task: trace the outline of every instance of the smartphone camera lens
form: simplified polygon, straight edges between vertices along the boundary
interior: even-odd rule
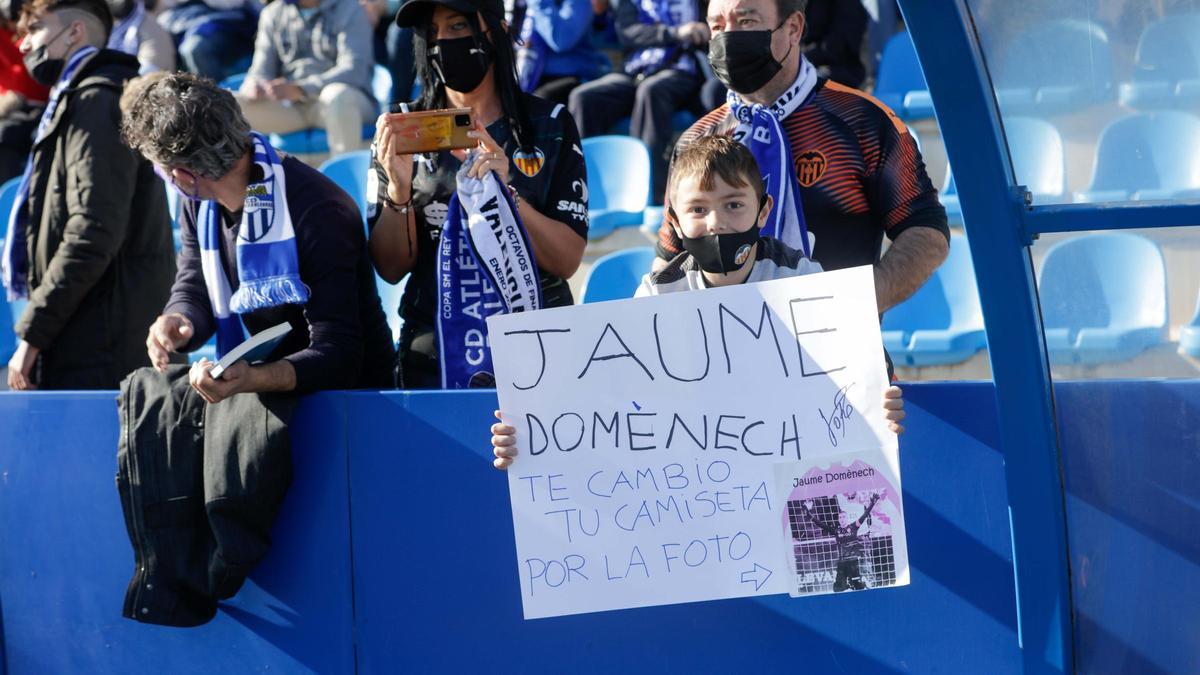
[[[457,114],[454,118],[454,122],[457,127],[470,127],[470,116],[467,114]]]

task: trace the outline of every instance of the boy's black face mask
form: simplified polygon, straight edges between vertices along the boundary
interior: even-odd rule
[[[761,213],[766,196],[760,206],[755,225],[743,232],[733,232],[718,234],[709,234],[698,237],[688,237],[680,232],[683,247],[696,261],[701,270],[715,274],[729,274],[742,268],[750,259],[750,254],[754,245],[760,237],[760,228],[757,223],[757,218]],[[672,213],[672,217],[678,222],[678,218]]]

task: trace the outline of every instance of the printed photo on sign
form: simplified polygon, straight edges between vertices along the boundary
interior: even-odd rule
[[[888,460],[879,452],[853,454],[811,462],[785,463],[776,465],[777,494],[783,496],[782,530],[785,546],[784,566],[790,578],[789,592],[793,597],[845,592],[906,585],[909,579],[901,493]]]

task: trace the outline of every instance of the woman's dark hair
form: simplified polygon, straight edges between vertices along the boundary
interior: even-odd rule
[[[487,49],[487,40],[479,23],[480,15],[492,38],[490,49],[492,56],[495,85],[504,115],[508,121],[519,148],[527,152],[533,151],[534,136],[525,97],[520,88],[516,68],[516,60],[512,37],[502,26],[500,17],[492,16],[488,11],[466,16],[474,38]],[[422,91],[416,103],[417,109],[426,110],[446,108],[448,104],[444,85],[440,80],[430,62],[429,52],[432,40],[432,12],[413,30],[413,42],[416,73]]]

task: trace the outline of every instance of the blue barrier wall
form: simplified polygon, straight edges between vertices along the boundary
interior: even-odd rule
[[[728,671],[799,669],[814,672],[1016,672],[1020,669],[1003,461],[996,447],[995,397],[990,383],[908,384],[909,429],[900,442],[913,583],[904,589],[800,599],[783,596],[708,602],[523,622],[506,481],[490,467],[486,430],[495,401],[493,393],[336,393],[313,396],[302,405],[295,426],[296,479],[275,532],[274,549],[241,592],[206,626],[190,630],[142,626],[118,616],[133,563],[114,486],[117,422],[112,394],[0,394],[0,611],[6,667],[13,674],[57,672],[451,672],[480,667],[499,672]],[[1200,382],[1086,382],[1057,387],[1067,470],[1080,662],[1083,672],[1188,672],[1200,667],[1191,639],[1200,629],[1200,550],[1193,533],[1200,530]]]

